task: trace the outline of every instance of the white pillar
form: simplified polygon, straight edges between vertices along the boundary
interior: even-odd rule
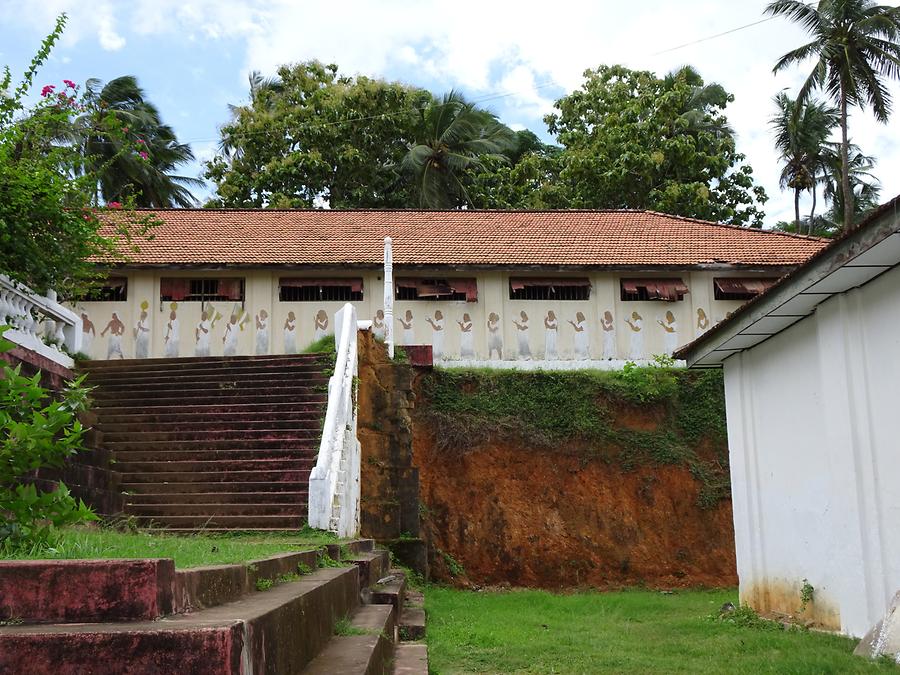
[[[385,340],[388,350],[388,354],[390,358],[394,358],[394,322],[393,315],[394,291],[392,261],[392,241],[390,237],[385,237],[384,260],[384,310]]]

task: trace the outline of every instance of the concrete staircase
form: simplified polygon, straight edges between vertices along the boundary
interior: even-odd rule
[[[397,644],[404,631],[400,617],[406,602],[406,580],[402,572],[389,570],[389,553],[374,549],[372,540],[361,540],[342,547],[329,546],[329,558],[316,551],[289,553],[245,564],[175,570],[171,560],[33,561],[0,561],[0,588],[4,589],[5,615],[17,618],[0,625],[0,672],[64,675],[138,673],[220,674],[225,675],[325,673],[426,675],[428,670],[424,644]],[[67,590],[46,598],[46,585]],[[337,568],[329,560],[340,557],[340,551],[348,554]],[[3,578],[17,580],[3,586]]]
[[[184,358],[82,362],[80,369],[87,374],[104,446],[112,452],[125,496],[124,513],[136,517],[141,525],[173,531],[270,530],[296,529],[306,523],[309,475],[317,456],[332,359],[327,353],[283,356]]]

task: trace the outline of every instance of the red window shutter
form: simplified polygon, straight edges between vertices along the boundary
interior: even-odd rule
[[[227,278],[225,279],[220,279],[218,284],[219,290],[218,294],[231,301],[243,301],[242,286],[243,279],[237,278]]]
[[[160,297],[170,297],[172,301],[183,301],[189,293],[190,285],[189,279],[179,278],[160,278]]]

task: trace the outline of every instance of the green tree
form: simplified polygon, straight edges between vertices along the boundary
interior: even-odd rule
[[[122,201],[132,195],[135,205],[142,207],[190,207],[197,203],[190,191],[191,187],[203,187],[203,182],[196,178],[174,174],[178,167],[195,159],[189,144],[179,143],[172,127],[163,123],[158,109],[146,99],[146,95],[134,76],[123,76],[104,83],[92,78],[86,82],[84,101],[86,111],[74,121],[72,138],[80,147],[85,157],[85,170],[98,176],[97,191],[105,202]],[[110,124],[121,130],[121,134],[108,134]]]
[[[217,184],[217,195],[210,205],[237,207],[309,207],[326,204],[332,208],[401,207],[412,201],[411,192],[398,171],[409,143],[414,140],[419,108],[431,98],[428,92],[404,85],[366,78],[340,75],[337,66],[312,61],[279,68],[275,78],[263,79],[257,72],[251,75],[249,103],[232,107],[232,119],[220,129],[220,151],[207,165],[206,176]]]
[[[410,179],[419,206],[430,208],[455,208],[474,203],[467,187],[476,175],[484,170],[487,161],[495,165],[509,163],[509,154],[515,153],[518,143],[518,137],[491,113],[475,106],[457,92],[452,91],[420,109],[415,141],[410,147],[402,163],[403,170]]]
[[[873,172],[875,163],[874,158],[863,153],[857,145],[851,143],[848,151],[849,163],[848,173],[853,213],[850,222],[855,223],[862,219],[868,211],[877,206],[880,193],[880,184]],[[832,203],[831,217],[838,226],[846,221],[846,204],[844,197],[842,160],[840,147],[827,147],[822,157],[823,173],[819,181],[822,185],[824,197]]]
[[[733,98],[718,85],[706,85],[694,69],[685,68],[661,78],[650,72],[630,70],[622,66],[603,66],[585,72],[584,86],[556,102],[557,111],[544,119],[563,148],[558,157],[558,179],[552,199],[560,206],[583,208],[626,208],[645,209],[742,225],[760,226],[763,215],[759,207],[766,199],[763,189],[753,182],[751,169],[736,150],[734,136],[722,111]]]
[[[35,106],[26,107],[25,103],[38,71],[63,31],[66,17],[61,15],[53,32],[46,38],[17,86],[12,88],[12,73],[6,68],[0,80],[0,92],[12,92],[0,98],[0,272],[41,292],[54,288],[64,298],[84,290],[99,273],[91,257],[98,256],[111,260],[121,259],[135,233],[144,234],[153,223],[152,218],[134,216],[126,200],[122,213],[109,227],[108,236],[104,236],[93,200],[98,178],[76,145],[59,141],[70,132],[82,106],[75,83],[67,80],[63,86],[45,85]],[[113,117],[107,116],[101,122],[104,133],[120,142],[124,135]]]
[[[891,112],[891,98],[884,80],[900,78],[900,8],[874,4],[873,0],[820,0],[815,7],[800,0],[777,0],[767,6],[766,13],[773,16],[784,16],[803,27],[811,37],[811,41],[787,53],[779,59],[773,69],[776,73],[810,58],[815,58],[814,66],[798,93],[798,101],[802,103],[817,89],[823,90],[839,109],[841,136],[840,150],[842,171],[841,180],[843,199],[843,225],[848,228],[853,222],[855,210],[850,182],[850,143],[848,129],[848,107],[870,108],[879,122],[886,123]]]
[[[790,189],[794,191],[795,226],[798,232],[802,229],[799,204],[801,191],[810,191],[813,196],[813,206],[807,224],[812,227],[819,174],[823,171],[828,139],[838,122],[838,110],[824,103],[812,99],[799,103],[784,92],[780,92],[774,99],[777,110],[771,119],[770,124],[775,134],[775,146],[783,163],[780,179],[781,189]]]

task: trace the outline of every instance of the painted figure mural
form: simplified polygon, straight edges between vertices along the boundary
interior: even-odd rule
[[[461,321],[457,321],[461,331],[460,340],[460,355],[462,359],[475,359],[473,327],[473,323],[468,313],[464,313]]]
[[[545,330],[545,347],[544,358],[547,360],[558,360],[557,340],[558,334],[558,320],[553,310],[549,310],[544,320]]]
[[[631,331],[630,336],[630,342],[629,359],[634,360],[639,360],[644,358],[643,339],[642,326],[643,328],[643,319],[637,311],[633,311],[631,317],[624,319]]]
[[[607,309],[601,319],[601,328],[603,332],[603,349],[602,358],[606,360],[611,360],[617,358],[617,349],[615,328],[613,314]]]
[[[574,352],[576,360],[586,360],[590,358],[589,341],[589,334],[585,317],[581,311],[577,312],[575,321],[569,321],[575,331],[574,340]]]
[[[255,354],[260,355],[264,355],[269,353],[269,334],[268,313],[265,309],[262,309],[256,314],[255,319],[256,332],[255,337]]]
[[[316,341],[320,340],[326,336],[329,323],[327,314],[324,310],[320,309],[316,314],[314,322],[314,340]]]
[[[244,326],[248,319],[247,315],[240,308],[236,307],[232,311],[230,318],[225,328],[225,332],[223,336],[223,354],[226,356],[235,356],[237,353],[239,332],[243,331]]]
[[[710,322],[705,312],[702,308],[697,308],[697,319],[696,326],[698,333],[703,333],[707,331],[710,326]]]
[[[222,316],[210,305],[201,312],[201,319],[195,330],[195,356],[202,357],[210,355],[211,333],[214,328],[216,321]]]
[[[500,332],[500,318],[496,313],[491,312],[488,317],[487,323],[488,333],[488,359],[492,358],[495,351],[498,359],[503,359],[503,345],[502,336]]]
[[[170,313],[166,328],[166,332],[164,336],[164,355],[169,358],[180,356],[180,338],[179,321],[177,317],[177,303],[172,302],[170,306]]]
[[[434,319],[427,317],[426,320],[432,327],[432,348],[433,360],[441,360],[444,355],[444,318],[441,310],[435,310]]]
[[[376,311],[376,313],[372,325],[372,330],[376,339],[385,340],[386,336],[386,332],[384,318],[384,311],[380,309]]]
[[[407,346],[414,344],[415,340],[414,333],[414,318],[411,310],[406,310],[404,317],[398,317],[398,320],[401,324],[403,330],[402,333],[402,344]]]
[[[124,359],[122,348],[122,338],[125,332],[125,326],[122,321],[118,318],[117,313],[113,312],[110,320],[107,325],[101,333],[101,337],[105,336],[108,331],[110,335],[107,348],[107,359],[111,359],[116,356],[121,359]]]
[[[657,323],[664,329],[664,350],[666,355],[671,356],[678,347],[678,325],[673,313],[667,310],[664,321],[657,319]]]
[[[517,336],[518,358],[521,360],[529,360],[532,358],[529,341],[529,328],[528,324],[529,318],[524,310],[520,312],[520,322],[514,319],[513,322],[517,331]]]
[[[149,357],[150,347],[150,331],[148,317],[148,311],[149,303],[145,300],[140,303],[141,312],[139,318],[134,328],[133,332],[135,343],[135,358],[144,359]]]
[[[92,357],[93,340],[96,336],[96,332],[94,324],[89,318],[86,312],[82,311],[81,315],[82,323],[82,353]]]
[[[298,350],[297,347],[296,324],[296,317],[293,311],[289,311],[283,327],[284,333],[284,352],[287,354],[296,354]]]

